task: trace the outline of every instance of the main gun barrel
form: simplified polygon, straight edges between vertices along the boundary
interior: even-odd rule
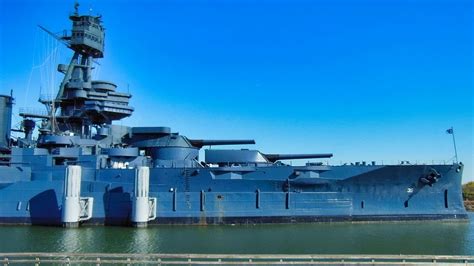
[[[279,160],[298,159],[307,159],[326,158],[330,158],[334,155],[331,153],[327,153],[323,154],[264,154],[264,155],[270,162],[274,162]]]
[[[194,139],[189,139],[189,141],[193,146],[198,147],[200,148],[204,146],[221,145],[234,145],[251,144],[255,144],[255,140],[212,140]]]

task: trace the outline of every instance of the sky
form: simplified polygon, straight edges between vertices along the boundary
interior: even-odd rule
[[[403,160],[420,163],[449,162],[454,156],[452,136],[445,133],[447,128],[454,127],[459,158],[466,166],[462,182],[474,181],[473,132],[473,5],[469,0],[387,0],[383,1],[367,0],[295,0],[150,1],[80,1],[81,13],[101,14],[106,28],[105,57],[99,61],[94,74],[96,79],[112,81],[119,85],[118,90],[132,93],[131,105],[135,107],[134,116],[116,123],[133,126],[170,126],[172,130],[192,138],[217,139],[256,139],[257,145],[243,146],[269,153],[335,153],[330,163],[365,161],[393,163]],[[15,114],[20,107],[41,107],[35,102],[41,92],[55,93],[62,74],[52,74],[56,63],[68,63],[72,54],[41,31],[36,25],[41,25],[58,34],[71,27],[68,16],[73,10],[73,1],[0,0],[0,94],[9,94],[11,89],[16,99]]]

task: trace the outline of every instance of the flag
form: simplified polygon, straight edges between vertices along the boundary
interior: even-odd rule
[[[449,134],[453,134],[453,128],[450,128],[446,130],[446,133]]]

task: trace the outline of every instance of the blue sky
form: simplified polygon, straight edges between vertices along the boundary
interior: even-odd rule
[[[424,162],[451,160],[453,156],[452,139],[444,131],[454,125],[460,160],[467,164],[463,182],[474,180],[473,153],[473,9],[471,1],[449,0],[442,1],[406,0],[264,1],[237,0],[212,1],[94,1],[81,1],[80,11],[102,14],[106,29],[106,51],[95,77],[116,82],[120,90],[133,92],[132,104],[136,109],[134,116],[118,123],[131,125],[166,126],[192,138],[256,138],[256,149],[274,153],[334,152],[333,162],[375,161],[389,163],[405,160]],[[56,76],[56,82],[47,82],[43,68],[31,68],[41,63],[54,45],[35,25],[40,24],[55,32],[71,28],[67,16],[73,9],[73,1],[24,1],[0,0],[0,93],[5,94],[12,88],[17,99],[15,108],[33,105],[39,94],[39,86],[44,91],[56,90],[60,76]],[[62,48],[56,61],[66,63],[71,54]]]

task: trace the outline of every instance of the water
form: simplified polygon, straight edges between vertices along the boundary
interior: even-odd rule
[[[305,253],[320,254],[422,254],[445,255],[474,255],[474,213],[470,213],[470,222],[441,222],[437,221],[357,224],[345,223],[320,224],[276,225],[195,226],[155,226],[143,229],[119,227],[84,227],[76,229],[68,229],[52,227],[24,226],[0,226],[0,252],[83,252],[148,253],[274,253],[301,254]]]

